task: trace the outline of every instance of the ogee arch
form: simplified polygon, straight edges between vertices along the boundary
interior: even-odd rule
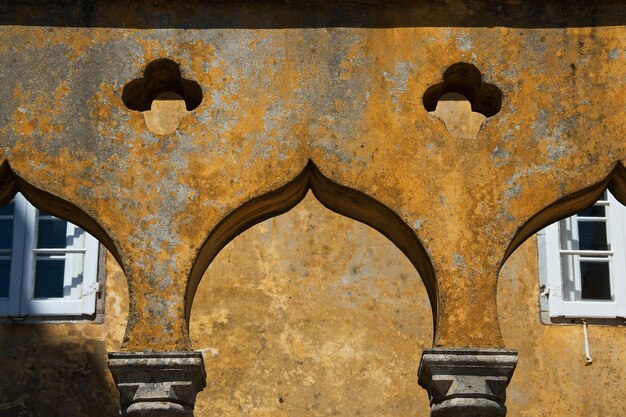
[[[427,252],[415,233],[396,213],[382,203],[362,192],[338,184],[323,175],[310,159],[308,164],[294,179],[277,189],[257,197],[243,204],[229,214],[211,231],[199,250],[192,268],[186,289],[185,306],[186,319],[188,326],[194,296],[205,271],[222,248],[237,236],[249,228],[267,219],[287,212],[303,200],[309,189],[321,204],[332,211],[370,226],[384,235],[400,249],[416,268],[426,288],[432,310],[434,335],[437,331],[438,306],[439,304],[437,286],[434,270]]]

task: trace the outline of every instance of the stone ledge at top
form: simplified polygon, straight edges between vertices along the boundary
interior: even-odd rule
[[[0,25],[78,27],[210,29],[233,28],[263,29],[294,28],[353,27],[387,28],[400,27],[487,27],[546,28],[620,26],[626,24],[626,9],[620,0],[593,1],[583,0],[577,2],[575,8],[570,7],[570,2],[559,0],[547,0],[541,3],[500,0],[481,0],[468,3],[461,0],[214,0],[158,0],[149,2],[138,0],[95,0],[88,2],[34,0],[30,1],[18,0],[0,4]],[[210,14],[200,12],[208,8],[212,10]],[[120,7],[126,11],[122,17],[119,12]]]

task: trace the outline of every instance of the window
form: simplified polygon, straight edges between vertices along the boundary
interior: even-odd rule
[[[545,288],[543,295],[547,296],[549,317],[609,318],[626,317],[626,208],[617,201],[607,190],[594,205],[570,217],[549,226],[539,233],[538,239],[542,279]]]
[[[98,241],[77,226],[38,210],[27,201],[20,193],[11,202],[0,209],[0,316],[20,317],[25,316],[68,316],[91,315],[95,313],[97,286]]]

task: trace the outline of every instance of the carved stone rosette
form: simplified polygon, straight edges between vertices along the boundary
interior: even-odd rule
[[[139,416],[156,417],[192,417],[196,396],[206,385],[206,375],[203,358],[200,352],[173,351],[169,352],[146,353],[140,352],[110,352],[108,364],[120,394],[121,415],[129,417]]]
[[[505,349],[447,348],[434,348],[423,351],[418,373],[418,384],[428,391],[431,407],[431,417],[502,417],[506,415],[505,401],[507,388],[517,363],[517,351]]]

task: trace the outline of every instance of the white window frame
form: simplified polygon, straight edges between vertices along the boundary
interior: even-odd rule
[[[577,236],[577,227],[576,215],[552,224],[538,233],[538,240],[541,281],[546,286],[542,294],[547,296],[549,314],[550,318],[588,318],[607,319],[626,318],[626,207],[622,205],[607,191],[607,203],[598,203],[606,206],[607,236],[609,247],[607,251],[581,251],[573,248],[570,241],[565,242],[562,249],[560,228],[565,227],[569,228]],[[578,257],[585,257],[602,256],[601,260],[608,259],[611,283],[612,300],[586,300],[568,301],[564,295],[564,273],[561,255],[573,255],[574,261],[570,267],[579,268]],[[571,275],[575,281],[575,287],[580,288],[580,271],[576,270]]]
[[[66,236],[79,235],[76,239],[68,239],[68,244],[64,248],[46,249],[37,248],[37,232],[39,220],[39,211],[27,201],[23,195],[17,194],[14,199],[13,230],[13,238],[8,298],[0,298],[0,317],[45,317],[94,315],[96,310],[96,299],[99,288],[97,281],[99,242],[86,232],[77,233],[80,229],[68,221]],[[66,293],[63,297],[47,298],[34,298],[35,282],[35,265],[37,258],[65,259],[64,288]],[[71,285],[73,280],[83,275],[79,284]]]

